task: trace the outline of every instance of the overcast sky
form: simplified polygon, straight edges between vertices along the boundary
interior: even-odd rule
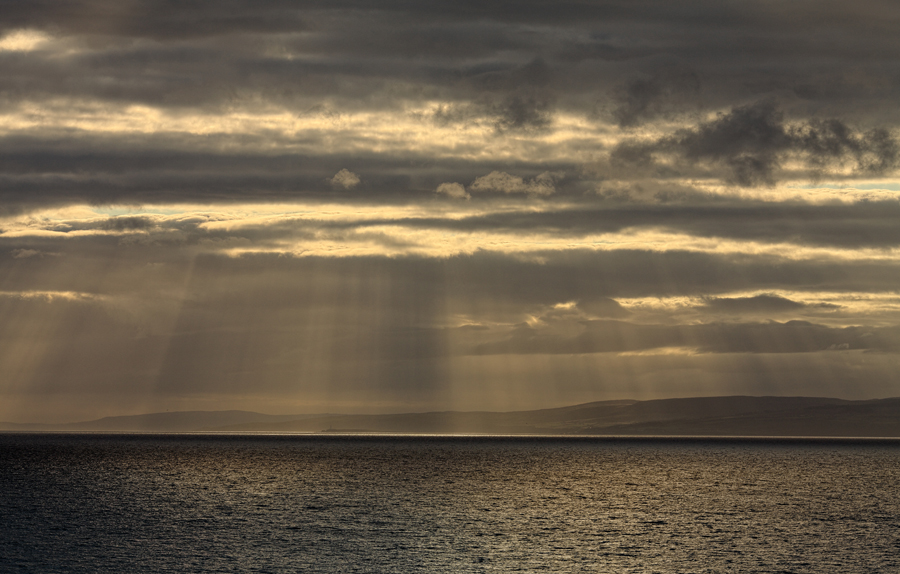
[[[707,0],[449,1],[2,1],[0,5],[0,421],[59,422],[163,410],[246,409],[272,413],[527,409],[609,399],[742,394],[876,398],[900,395],[900,8],[894,0],[736,1]]]

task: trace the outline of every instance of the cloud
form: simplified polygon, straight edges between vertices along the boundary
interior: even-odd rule
[[[546,128],[551,124],[550,105],[549,98],[534,94],[529,95],[517,93],[510,96],[494,107],[493,111],[497,118],[496,123],[497,129],[504,130],[540,129]]]
[[[839,350],[874,350],[892,352],[900,352],[900,330],[895,327],[884,328],[856,327],[833,328],[804,321],[753,323],[715,323],[684,325],[639,324],[604,319],[582,322],[580,333],[572,335],[554,325],[522,324],[515,327],[501,340],[474,344],[471,348],[473,354],[535,354],[626,353],[668,348],[689,349],[704,353],[809,353]]]
[[[42,29],[55,28],[64,33],[91,34],[113,36],[149,38],[164,40],[205,37],[249,32],[285,32],[303,30],[305,26],[299,10],[284,2],[272,1],[259,4],[239,1],[231,3],[227,14],[215,11],[203,5],[162,3],[149,0],[137,0],[113,7],[96,0],[80,0],[64,7],[49,3],[39,2],[31,6],[8,3],[4,6],[6,25],[16,27],[28,25]]]
[[[652,141],[627,141],[617,144],[610,154],[613,163],[627,164],[645,169],[663,163],[668,159],[676,161],[673,167],[703,167],[724,168],[723,178],[742,186],[772,185],[780,175],[782,165],[790,159],[805,163],[805,177],[813,177],[848,167],[856,174],[887,174],[900,165],[900,143],[885,129],[877,128],[864,132],[855,131],[839,120],[835,119],[789,123],[773,101],[762,101],[754,104],[736,107],[713,120]]]
[[[734,313],[757,312],[767,313],[772,312],[786,312],[795,311],[803,308],[804,304],[775,295],[763,294],[750,297],[729,298],[725,297],[718,298],[714,297],[707,298],[704,302],[704,306],[716,312]]]
[[[683,178],[713,177],[747,186],[833,174],[849,178],[891,173],[895,165],[898,86],[883,79],[895,76],[897,39],[877,25],[874,7],[815,7],[817,27],[801,27],[809,3],[789,9],[754,3],[743,13],[700,0],[648,14],[644,3],[562,4],[553,10],[533,3],[521,14],[474,5],[414,5],[388,1],[373,9],[354,3],[296,5],[279,0],[231,3],[227,16],[206,5],[173,6],[142,0],[112,11],[104,3],[87,0],[63,9],[44,3],[4,3],[3,38],[43,38],[37,49],[0,58],[0,108],[3,131],[2,204],[47,203],[70,200],[160,202],[177,198],[318,195],[344,164],[365,172],[367,193],[410,194],[494,171],[511,174],[582,173],[582,166],[611,151],[625,182],[637,179],[684,183]],[[670,123],[717,110],[731,111],[675,134]],[[787,143],[768,142],[752,129],[738,127],[754,120],[781,133]],[[755,106],[744,114],[747,100],[779,102],[774,113]],[[645,133],[649,141],[620,140]],[[732,40],[736,33],[743,39],[739,51]]]
[[[812,307],[817,309],[832,310],[839,309],[840,305],[825,303],[817,303],[813,305],[796,301],[773,294],[762,294],[748,297],[706,297],[703,301],[704,308],[715,313],[730,314],[776,314],[797,312]]]
[[[707,195],[696,196],[685,192],[687,199],[684,203],[654,202],[638,203],[629,192],[626,201],[608,201],[603,206],[587,201],[573,205],[543,204],[541,211],[527,208],[492,211],[483,207],[451,218],[421,217],[365,220],[354,223],[342,222],[340,226],[398,225],[413,229],[451,229],[459,231],[532,235],[538,231],[559,239],[585,238],[595,234],[624,234],[604,240],[612,242],[634,236],[638,232],[679,234],[683,240],[706,238],[730,239],[735,242],[753,241],[757,247],[782,244],[781,253],[786,246],[833,247],[845,249],[888,248],[900,246],[900,228],[895,224],[900,212],[900,203],[896,200],[817,205],[798,202],[773,202],[730,200],[721,196],[713,200]],[[665,194],[665,186],[660,186],[654,194]],[[678,197],[680,190],[676,187],[671,195]],[[677,248],[673,242],[668,247]]]
[[[22,248],[18,249],[13,249],[11,252],[14,259],[23,259],[35,257],[43,257],[47,256],[52,257],[58,257],[62,255],[62,253],[41,251],[42,250],[27,248]]]
[[[855,132],[842,121],[835,119],[811,121],[791,131],[793,145],[806,154],[813,168],[821,168],[826,171],[833,162],[840,168],[846,163],[855,163],[855,171],[860,174],[879,175],[887,173],[897,168],[900,163],[900,144],[892,134],[883,128],[876,128],[863,133]]]
[[[222,227],[183,224],[187,237],[177,244],[126,244],[108,229],[119,216],[95,219],[93,225],[106,234],[31,239],[0,237],[0,249],[65,250],[66,257],[0,258],[0,273],[9,292],[83,293],[97,304],[81,311],[62,299],[49,306],[41,299],[0,301],[0,355],[6,368],[0,377],[6,388],[27,374],[46,396],[66,392],[147,392],[166,399],[204,394],[231,401],[248,393],[309,398],[316,392],[383,397],[434,396],[438,407],[442,391],[463,383],[459,368],[490,385],[491,376],[514,389],[513,378],[501,366],[526,361],[534,379],[552,377],[555,370],[538,360],[543,356],[600,355],[679,347],[720,355],[743,354],[842,353],[834,349],[891,351],[900,336],[881,324],[892,322],[895,315],[873,313],[836,317],[836,326],[746,322],[737,325],[709,323],[715,316],[700,308],[685,322],[674,312],[662,320],[623,300],[629,297],[691,296],[712,293],[720,299],[744,299],[731,293],[791,285],[799,292],[831,288],[846,293],[847,300],[891,292],[899,282],[894,262],[794,261],[742,254],[732,257],[706,253],[635,251],[538,253],[528,259],[485,250],[449,257],[394,256],[302,257],[252,253],[235,257],[197,250],[197,237],[244,237],[255,245],[278,245],[318,228],[277,217],[285,206],[257,207],[243,227],[228,228],[228,215],[222,205],[206,209],[206,221],[223,223]],[[577,375],[590,389],[613,374],[598,363]],[[733,356],[712,370],[700,369],[694,376],[729,376],[743,359]],[[177,213],[162,217],[146,214],[161,229],[190,217]],[[497,356],[496,368],[478,368],[471,362]],[[627,369],[620,372],[625,390],[633,382]],[[122,408],[122,402],[102,399],[103,408]],[[745,389],[765,391],[765,377]],[[330,208],[309,215],[323,219],[338,208]],[[541,323],[521,326],[536,311]],[[516,360],[502,359],[501,354],[516,354]],[[476,208],[474,201],[455,205]],[[800,295],[783,296],[800,303]],[[471,326],[456,332],[454,325]]]
[[[440,105],[431,116],[437,125],[444,126],[456,124],[473,126],[486,125],[492,126],[499,137],[510,132],[517,134],[526,133],[537,133],[547,130],[552,124],[551,98],[546,94],[532,93],[515,93],[498,98],[492,95],[482,96],[471,102]]]
[[[19,259],[37,256],[41,254],[41,252],[37,250],[33,249],[16,249],[11,252],[14,258]]]
[[[0,51],[26,52],[36,49],[49,40],[49,36],[40,31],[22,29],[11,31],[0,37]]]
[[[416,256],[414,267],[429,268],[427,261],[493,251],[493,257],[469,259],[457,270],[492,293],[500,288],[487,286],[494,272],[520,257],[521,293],[543,285],[545,303],[621,296],[670,295],[719,296],[722,292],[790,290],[798,289],[868,291],[892,290],[899,275],[891,247],[900,245],[900,234],[895,223],[900,207],[896,202],[853,205],[793,206],[759,204],[714,206],[643,206],[609,209],[584,208],[554,209],[552,205],[512,202],[455,202],[453,217],[442,215],[447,204],[366,206],[315,203],[223,206],[164,206],[155,213],[153,206],[113,217],[90,208],[36,212],[3,221],[0,249],[9,252],[22,249],[53,253],[90,253],[104,246],[135,242],[167,249],[156,256],[185,257],[199,251],[233,256],[269,253],[305,257]],[[481,267],[478,261],[491,261],[482,272],[470,275]]]
[[[899,359],[892,355],[900,322],[900,189],[894,176],[900,164],[900,37],[893,28],[897,9],[888,2],[748,2],[623,0],[504,3],[482,2],[229,0],[228,4],[148,0],[0,1],[0,270],[4,293],[81,293],[93,302],[5,296],[0,303],[0,412],[17,412],[6,390],[34,388],[37,410],[53,392],[60,402],[83,390],[115,390],[103,407],[117,409],[132,387],[170,397],[275,395],[303,401],[342,396],[407,406],[411,397],[432,397],[431,407],[442,408],[464,388],[496,397],[522,397],[520,381],[528,380],[538,406],[556,396],[546,381],[577,385],[588,400],[606,393],[659,392],[731,389],[776,393],[817,387],[823,371],[837,393],[892,392]]]
[[[470,199],[470,195],[462,184],[456,183],[441,183],[434,192],[439,194],[443,194],[456,199]]]
[[[687,108],[699,109],[700,78],[693,71],[679,67],[669,67],[649,77],[636,78],[628,82],[613,98],[617,103],[612,115],[620,127],[632,127],[652,119],[671,116]]]
[[[603,297],[587,299],[579,302],[578,307],[590,315],[595,317],[614,318],[619,318],[628,316],[632,313],[624,308],[619,302],[614,299]]]
[[[556,193],[555,181],[563,175],[558,173],[544,172],[527,181],[520,177],[511,175],[505,172],[493,171],[487,175],[477,178],[468,188],[474,192],[501,192],[507,194],[523,193],[528,195],[547,196]]]
[[[347,190],[351,189],[360,184],[360,178],[354,173],[344,168],[335,174],[329,181],[333,187],[341,187]]]

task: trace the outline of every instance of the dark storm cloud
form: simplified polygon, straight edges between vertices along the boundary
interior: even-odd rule
[[[700,125],[694,129],[685,129],[651,142],[625,142],[618,144],[611,154],[612,161],[646,167],[654,166],[656,156],[673,157],[689,166],[705,164],[725,168],[728,172],[727,178],[742,186],[773,184],[784,161],[795,158],[806,162],[809,175],[815,176],[819,170],[825,173],[848,166],[858,175],[880,175],[895,170],[900,164],[900,144],[886,129],[874,128],[865,132],[855,131],[838,119],[816,120],[796,125],[787,124],[783,115],[771,100],[751,105],[738,107],[712,121]]]

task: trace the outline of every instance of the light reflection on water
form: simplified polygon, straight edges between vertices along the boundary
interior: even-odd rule
[[[495,438],[166,435],[44,435],[0,434],[0,572],[661,572],[900,572],[900,444],[893,442],[709,441]]]

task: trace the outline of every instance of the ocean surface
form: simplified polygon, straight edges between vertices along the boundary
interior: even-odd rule
[[[0,434],[0,573],[250,572],[399,573],[482,572],[900,573],[900,442],[813,440],[722,440],[337,436],[20,434]]]

